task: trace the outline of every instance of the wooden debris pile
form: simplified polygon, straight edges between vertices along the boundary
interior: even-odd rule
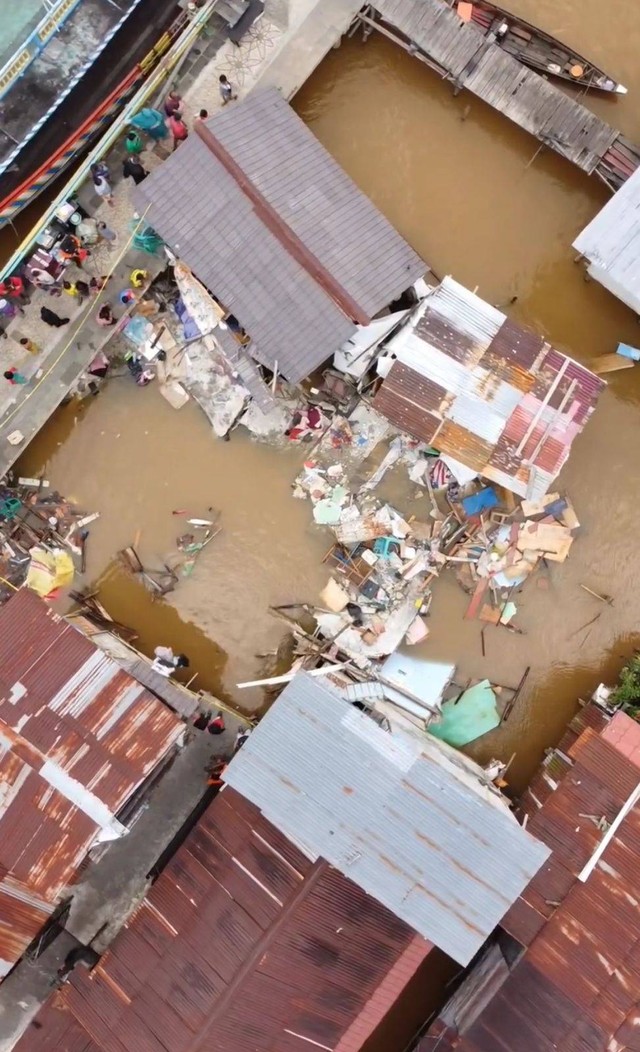
[[[459,553],[464,559],[455,571],[459,583],[472,597],[465,615],[466,620],[477,618],[487,623],[505,627],[512,631],[521,632],[512,622],[517,610],[511,599],[534,571],[542,567],[549,569],[549,564],[565,562],[569,554],[579,523],[569,499],[556,493],[547,496],[538,502],[525,501],[510,513],[491,512],[486,520],[481,514],[477,519],[477,532],[460,549]]]
[[[56,491],[50,491],[48,482],[42,479],[18,478],[10,485],[0,484],[0,602],[5,602],[16,589],[27,583],[44,596],[52,594],[45,589],[49,567],[53,592],[57,589],[56,580],[70,584],[75,572],[85,572],[86,545],[89,534],[88,525],[99,517],[99,513],[90,514],[78,508]],[[56,566],[64,568],[56,579]],[[28,580],[30,574],[34,574],[34,581]]]
[[[136,578],[156,597],[161,597],[174,590],[181,578],[189,577],[193,572],[199,555],[221,531],[222,527],[217,525],[221,512],[208,508],[209,518],[193,517],[186,519],[186,524],[192,528],[176,537],[176,550],[163,559],[156,560],[162,565],[153,567],[144,565],[139,556],[136,543],[118,552],[118,558],[122,566]],[[173,516],[182,516],[188,513],[183,510],[173,511]]]

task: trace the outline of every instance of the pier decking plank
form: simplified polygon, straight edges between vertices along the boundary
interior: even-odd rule
[[[537,73],[529,70],[495,43],[488,42],[472,23],[463,23],[456,12],[439,0],[375,0],[374,6],[381,18],[418,46],[427,57],[445,69],[451,79],[506,116],[515,123],[589,174],[593,173],[620,133]]]

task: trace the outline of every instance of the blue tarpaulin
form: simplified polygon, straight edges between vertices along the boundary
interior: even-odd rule
[[[477,515],[486,510],[496,507],[499,503],[498,497],[492,487],[486,487],[478,492],[462,499],[461,503],[465,513],[469,517]]]
[[[632,360],[636,362],[640,361],[640,350],[630,345],[623,343],[619,343],[617,349],[616,353],[624,357]]]

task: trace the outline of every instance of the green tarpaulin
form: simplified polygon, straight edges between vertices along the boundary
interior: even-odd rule
[[[429,733],[452,746],[461,747],[473,741],[499,725],[500,717],[497,710],[495,695],[488,680],[483,680],[463,693],[457,702],[449,701],[442,704],[442,720],[438,723],[432,723],[428,728]]]

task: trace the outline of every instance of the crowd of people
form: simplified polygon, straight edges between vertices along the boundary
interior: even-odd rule
[[[54,309],[51,299],[81,308],[102,293],[111,279],[108,275],[92,276],[86,273],[86,265],[97,245],[110,253],[116,246],[119,236],[106,222],[85,214],[78,228],[65,233],[55,251],[56,266],[39,265],[32,259],[0,284],[0,341],[8,339],[7,327],[13,319],[26,314],[36,290],[46,293],[48,301],[39,307],[39,318],[44,324],[55,329],[63,328],[71,322],[71,313],[60,306]],[[143,109],[133,117],[123,143],[122,176],[137,186],[150,174],[141,157],[146,147],[145,136],[154,144],[170,137],[174,152],[189,136],[184,101],[178,91],[170,90],[164,100],[163,112],[150,108]],[[90,165],[90,173],[95,194],[111,208],[115,205],[111,165],[104,159]],[[134,303],[147,280],[146,272],[138,268],[129,277],[129,287],[119,293],[118,304],[126,309]],[[117,324],[118,318],[109,302],[101,301],[92,316],[99,328],[110,328]],[[219,90],[222,107],[237,99],[237,92],[223,73],[219,78]],[[15,365],[4,370],[4,378],[10,386],[26,386],[30,378]],[[35,358],[43,350],[38,343],[25,335],[15,340],[19,348]],[[191,122],[194,130],[208,119],[209,111],[201,108]]]

